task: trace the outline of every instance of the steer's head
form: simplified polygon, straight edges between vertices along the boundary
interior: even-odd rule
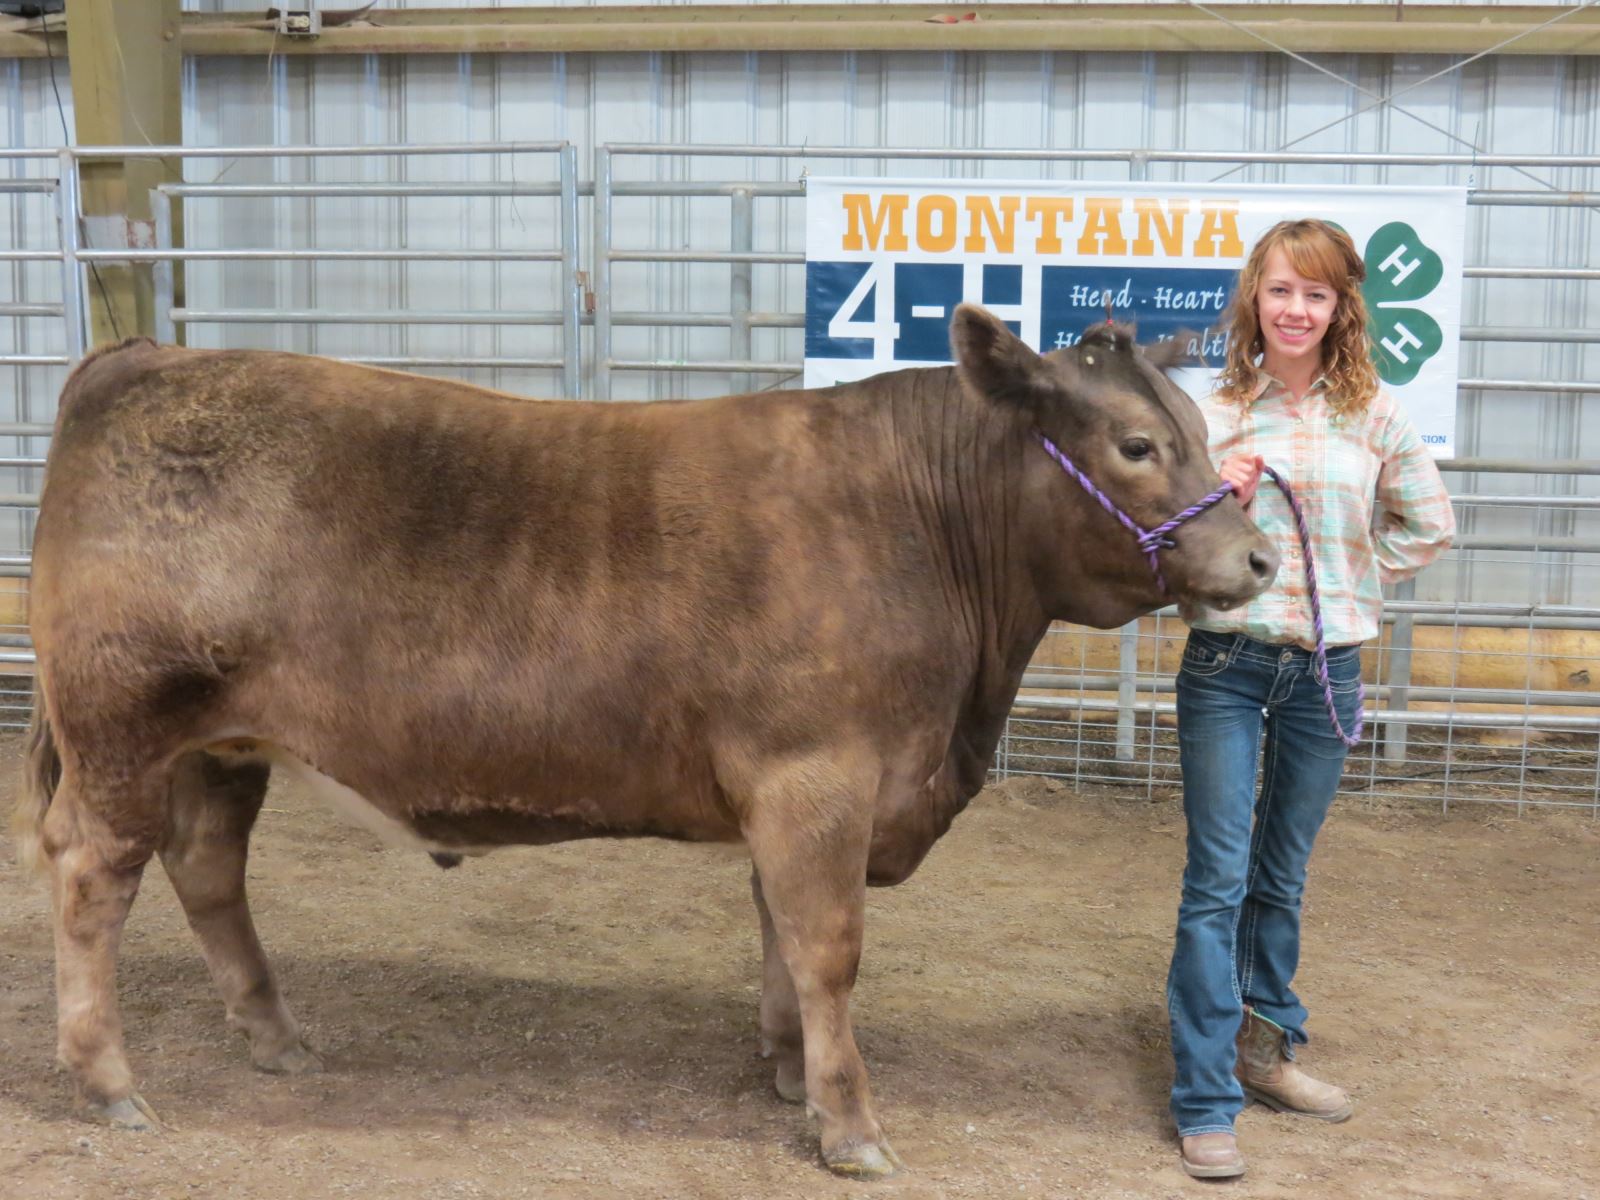
[[[1135,537],[1044,451],[1038,433],[1053,441],[1114,504],[1146,530],[1161,524],[1217,489],[1221,482],[1208,457],[1205,421],[1196,405],[1133,340],[1131,328],[1108,323],[1090,328],[1077,346],[1040,356],[991,314],[977,306],[961,305],[951,324],[952,349],[963,383],[977,400],[1009,410],[1026,431],[1023,510],[1033,567],[1052,617],[1091,625],[1114,626],[1165,601]],[[1275,576],[1279,556],[1231,496],[1169,534],[1175,546],[1160,552],[1160,566],[1174,598],[1221,608],[1235,607],[1265,590]]]

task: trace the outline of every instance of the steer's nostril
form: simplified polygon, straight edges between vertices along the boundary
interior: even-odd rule
[[[1249,553],[1249,563],[1253,573],[1259,579],[1268,578],[1275,570],[1277,565],[1272,555],[1258,550]]]

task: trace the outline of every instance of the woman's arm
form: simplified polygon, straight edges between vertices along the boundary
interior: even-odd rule
[[[1389,583],[1411,578],[1447,550],[1455,533],[1455,520],[1448,493],[1432,457],[1409,419],[1396,407],[1387,420],[1379,446],[1384,459],[1377,479],[1373,540],[1381,582]]]

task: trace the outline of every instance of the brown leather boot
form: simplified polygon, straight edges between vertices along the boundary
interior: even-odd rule
[[[1287,1033],[1281,1027],[1246,1006],[1242,1023],[1236,1040],[1237,1054],[1235,1073],[1246,1095],[1277,1111],[1296,1113],[1335,1123],[1344,1121],[1352,1115],[1353,1107],[1344,1089],[1317,1080],[1305,1073],[1287,1054]]]
[[[1214,1132],[1180,1137],[1180,1162],[1185,1173],[1194,1178],[1229,1178],[1243,1175],[1246,1169],[1245,1162],[1237,1148],[1235,1135],[1230,1132]]]

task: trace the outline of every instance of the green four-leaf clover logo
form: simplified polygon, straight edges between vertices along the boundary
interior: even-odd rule
[[[1441,349],[1444,336],[1436,320],[1414,305],[1433,291],[1443,277],[1443,264],[1438,254],[1424,244],[1413,228],[1404,222],[1392,222],[1381,226],[1367,243],[1364,258],[1368,275],[1362,292],[1369,308],[1369,327],[1374,359],[1380,377],[1390,385],[1404,385],[1415,378],[1424,363]]]

